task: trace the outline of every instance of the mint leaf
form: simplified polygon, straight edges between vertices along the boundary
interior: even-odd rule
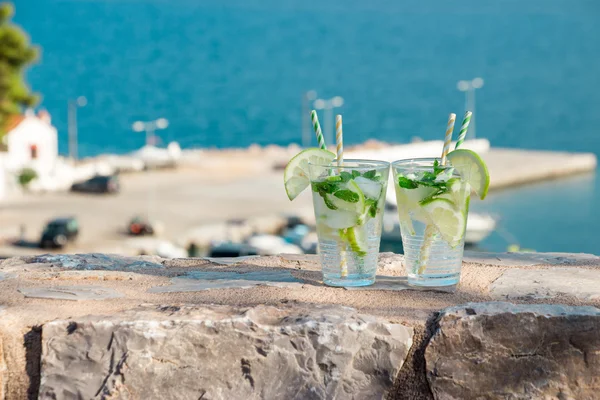
[[[438,160],[434,160],[433,168],[434,172],[433,172],[436,177],[446,169],[442,166],[440,167]]]
[[[342,182],[347,182],[353,178],[353,174],[350,173],[345,171],[342,171],[340,174],[340,178]]]
[[[368,179],[378,182],[381,180],[382,176],[375,170],[372,170],[365,172],[362,176]]]
[[[322,190],[329,194],[333,193],[337,190],[338,186],[336,184],[332,183],[323,183],[321,186]]]
[[[372,218],[376,217],[377,213],[377,202],[376,200],[368,199],[365,201],[366,207],[367,207],[369,216],[373,217]]]
[[[361,174],[359,171],[355,170],[353,170],[352,173],[353,178],[356,178],[362,175]]]
[[[333,210],[337,210],[339,208],[332,203],[331,202],[327,197],[328,196],[322,196],[325,204],[329,209]]]
[[[440,183],[430,179],[431,180],[426,180],[416,181],[417,185],[419,185],[429,187],[439,187],[440,185]]]
[[[448,192],[447,188],[445,187],[436,187],[437,191],[428,196],[418,202],[422,205],[426,204],[433,200],[435,198]]]
[[[332,194],[338,189],[338,185],[334,182],[313,182],[311,186],[314,192],[319,192],[322,197],[325,193]]]
[[[377,214],[377,207],[374,205],[369,208],[369,215],[373,218],[375,218]]]
[[[375,170],[370,170],[362,174],[362,176],[368,179],[372,179],[377,175],[377,171]]]
[[[421,180],[422,181],[424,182],[433,181],[436,179],[436,174],[432,173],[433,172],[425,171]]]
[[[414,189],[418,187],[418,185],[416,182],[409,179],[403,176],[399,176],[398,179],[398,184],[401,188],[410,189]]]
[[[357,203],[359,200],[359,195],[353,191],[347,190],[343,189],[345,190],[340,190],[336,191],[333,195],[338,198],[344,201],[352,203]]]

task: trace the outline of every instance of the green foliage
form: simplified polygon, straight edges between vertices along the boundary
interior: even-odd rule
[[[401,188],[410,189],[414,189],[418,187],[419,186],[417,182],[409,179],[403,176],[399,176],[398,179],[398,184]]]
[[[353,178],[353,176],[352,174],[345,171],[342,171],[340,174],[340,178],[342,182],[347,182]]]
[[[351,203],[357,203],[359,200],[359,195],[351,190],[343,189],[344,190],[339,190],[334,193],[333,195],[338,198],[344,201]]]
[[[369,214],[371,217],[375,218],[377,214],[377,200],[370,199],[366,199],[365,203]]]
[[[0,139],[4,133],[3,128],[6,124],[7,117],[21,112],[23,107],[31,107],[37,104],[39,97],[31,92],[24,81],[24,72],[27,66],[36,61],[39,53],[38,49],[30,44],[27,34],[18,27],[11,23],[11,19],[14,13],[14,7],[9,3],[0,3]]]
[[[38,177],[36,171],[30,168],[24,168],[24,169],[20,171],[18,178],[19,184],[24,187],[25,187],[32,181]]]

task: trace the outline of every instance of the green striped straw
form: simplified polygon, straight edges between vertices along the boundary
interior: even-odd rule
[[[459,134],[455,147],[455,149],[458,149],[463,143],[465,139],[472,115],[472,112],[468,111],[467,111],[462,122],[461,128]]]
[[[322,149],[327,149],[326,146],[319,122],[318,117],[316,110],[312,110],[311,112],[311,116],[312,122],[315,132],[319,146]]]

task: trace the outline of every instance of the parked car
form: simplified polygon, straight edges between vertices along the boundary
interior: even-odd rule
[[[67,217],[65,218],[61,218],[55,219],[47,223],[47,224],[43,231],[40,242],[40,248],[61,248],[65,246],[70,242],[75,241],[79,233],[79,224],[76,218],[72,217]]]
[[[154,235],[155,231],[154,226],[147,220],[141,217],[137,216],[130,221],[127,227],[127,230],[130,235],[140,236],[149,235]]]
[[[79,192],[94,193],[115,193],[119,192],[120,188],[118,177],[115,175],[103,176],[99,175],[92,178],[82,182],[74,183],[71,188],[71,191]]]
[[[215,258],[232,257],[249,256],[254,255],[258,255],[258,251],[254,248],[245,244],[236,243],[228,242],[213,245],[209,252],[209,257]]]

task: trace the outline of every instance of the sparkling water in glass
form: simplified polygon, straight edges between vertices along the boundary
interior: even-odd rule
[[[464,249],[464,238],[471,190],[468,182],[468,177],[459,175],[451,165],[441,166],[439,159],[422,159],[402,160],[392,163],[392,167],[405,260],[405,265],[409,285],[431,287],[453,287],[459,283]]]
[[[329,165],[309,165],[316,224],[324,283],[331,286],[364,286],[373,284],[375,280],[382,227],[382,223],[389,172],[389,163],[381,161],[359,160],[345,160],[342,166],[338,167],[335,162]]]

